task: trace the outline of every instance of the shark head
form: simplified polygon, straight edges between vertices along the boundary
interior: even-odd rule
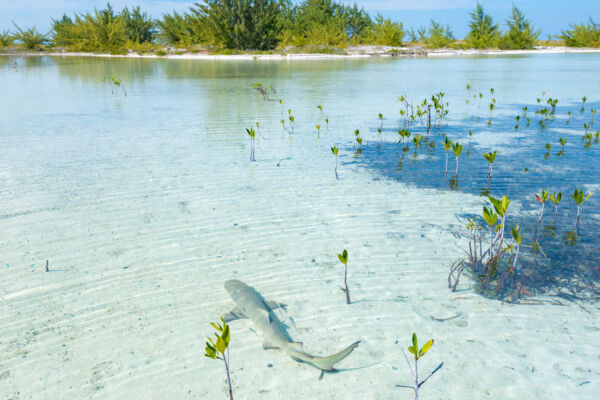
[[[248,284],[247,286],[244,282],[238,280],[232,279],[233,280],[229,280],[224,283],[225,290],[231,295],[232,295],[241,291],[248,288]]]

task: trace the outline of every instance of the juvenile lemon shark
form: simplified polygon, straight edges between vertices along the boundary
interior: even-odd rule
[[[224,316],[225,322],[246,318],[251,320],[257,329],[263,332],[265,340],[263,345],[264,349],[278,348],[286,352],[296,361],[310,364],[324,371],[337,371],[333,366],[348,356],[358,345],[360,341],[355,342],[343,350],[327,357],[316,357],[308,354],[303,351],[301,342],[295,342],[290,338],[282,324],[272,310],[286,306],[283,304],[266,300],[253,288],[238,280],[229,280],[223,285],[236,305],[228,314]]]

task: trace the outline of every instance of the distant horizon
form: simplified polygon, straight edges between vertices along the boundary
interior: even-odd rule
[[[478,2],[474,0],[361,0],[357,1],[338,1],[348,5],[356,4],[368,11],[373,19],[379,12],[385,17],[402,23],[406,31],[423,26],[427,27],[432,19],[445,25],[449,25],[455,37],[460,40],[465,37],[469,29],[470,13]],[[56,19],[65,14],[72,16],[76,13],[92,12],[96,8],[100,9],[106,7],[106,1],[102,0],[0,0],[0,31],[14,31],[13,21],[22,28],[37,27],[40,32],[50,32],[52,19]],[[554,36],[559,35],[571,25],[586,22],[591,18],[600,21],[600,8],[595,0],[575,0],[567,6],[564,2],[556,0],[522,0],[514,2],[532,22],[536,30],[541,30],[540,39],[545,39],[550,35]],[[109,2],[117,10],[121,10],[124,6],[133,7],[139,6],[153,18],[157,19],[166,13],[187,11],[195,2],[179,0],[115,0]],[[506,20],[510,14],[513,3],[502,0],[480,1],[486,12],[490,14],[502,30],[506,29]]]

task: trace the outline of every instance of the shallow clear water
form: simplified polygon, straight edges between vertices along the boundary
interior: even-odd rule
[[[600,145],[593,140],[587,148],[581,139],[594,107],[600,109],[599,53],[511,57],[300,60],[292,61],[226,61],[0,57],[0,224],[0,398],[226,398],[223,366],[204,357],[204,338],[212,333],[209,324],[233,306],[222,284],[231,277],[245,281],[266,297],[289,305],[275,313],[310,354],[329,354],[359,339],[363,342],[339,367],[342,371],[317,380],[319,371],[276,350],[262,350],[262,336],[248,320],[231,322],[232,378],[235,398],[411,398],[410,390],[393,387],[411,381],[402,353],[416,331],[421,341],[435,337],[435,345],[419,365],[423,375],[444,360],[444,366],[422,389],[422,398],[594,398],[599,391],[600,355],[597,350],[600,261],[597,232],[600,228]],[[486,202],[488,166],[481,153],[498,150],[489,194],[513,198],[507,222],[523,226],[524,244],[519,280],[525,288],[511,304],[478,294],[472,277],[463,276],[457,293],[447,289],[448,270],[467,244],[463,219],[479,213]],[[415,103],[442,90],[449,105],[448,126],[433,131],[416,153],[412,142],[405,152],[396,132],[403,122],[397,97],[404,94]],[[548,201],[538,240],[544,254],[532,250],[540,207],[533,194],[545,188],[564,192],[555,223],[553,205]],[[457,180],[444,182],[443,134],[464,144]],[[559,98],[555,117],[541,131],[536,97]],[[579,229],[574,228],[576,208],[569,196],[576,186],[594,194],[583,207]],[[352,305],[345,305],[342,267],[335,254],[347,248]],[[285,104],[265,100],[251,87],[256,81],[275,88]],[[260,123],[255,163],[249,163],[250,142],[244,128]],[[283,132],[280,122],[290,108],[296,120],[294,135]],[[515,129],[515,116],[526,104],[531,123]],[[362,154],[355,154],[354,130],[359,128],[365,142]],[[128,95],[104,81],[103,77],[122,79]],[[490,89],[495,88],[496,109],[488,126]],[[338,180],[334,176],[333,144],[340,148]],[[378,137],[378,113],[384,113],[383,136]],[[568,137],[562,158],[557,138]],[[600,130],[600,113],[596,116],[591,132]],[[328,126],[322,121],[317,105],[322,104]],[[588,97],[583,113],[580,109],[583,95]],[[456,162],[450,157],[450,179]],[[545,142],[553,144],[547,158]],[[412,131],[425,131],[418,122]],[[482,92],[482,101],[470,96]]]

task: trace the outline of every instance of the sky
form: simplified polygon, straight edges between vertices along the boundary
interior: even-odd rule
[[[374,17],[377,13],[402,23],[406,29],[428,26],[430,19],[449,24],[456,38],[463,38],[468,31],[469,14],[476,4],[476,0],[357,0],[355,1],[340,1],[349,4],[357,3],[359,7],[363,7]],[[588,22],[589,17],[593,17],[595,21],[600,22],[600,9],[599,0],[480,0],[485,10],[492,15],[494,21],[500,23],[501,29],[505,29],[505,21],[510,13],[513,3],[518,6],[533,23],[536,29],[541,29],[544,40],[549,35],[558,35],[572,23]],[[105,7],[106,0],[0,0],[0,31],[14,30],[13,21],[23,29],[34,25],[43,33],[50,29],[52,18],[59,18],[64,13],[72,15],[76,12],[86,12]],[[158,18],[165,13],[175,10],[182,12],[186,10],[192,5],[194,1],[178,0],[111,0],[113,7],[119,10],[125,6],[139,6],[154,18]]]

